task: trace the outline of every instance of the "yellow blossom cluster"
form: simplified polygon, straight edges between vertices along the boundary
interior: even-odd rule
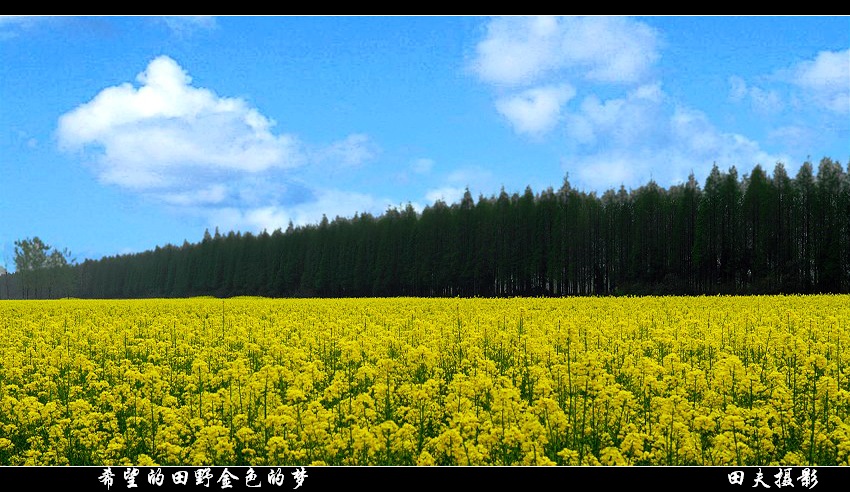
[[[235,299],[3,301],[0,311],[0,465],[763,465],[850,465],[850,296],[778,296],[774,297],[706,297],[451,299]]]

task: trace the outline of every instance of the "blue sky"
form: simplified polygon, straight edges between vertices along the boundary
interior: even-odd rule
[[[204,229],[259,231],[363,212],[378,213],[409,202],[420,209],[438,199],[454,202],[468,186],[474,196],[558,187],[567,173],[573,186],[589,191],[638,187],[653,179],[665,187],[683,181],[692,171],[701,184],[713,164],[747,173],[759,162],[770,172],[781,161],[792,175],[807,158],[850,161],[850,17],[647,17],[631,18],[341,17],[81,17],[40,18],[2,16],[0,22],[0,264],[13,269],[13,241],[37,235],[53,247],[68,248],[79,261],[202,239]]]

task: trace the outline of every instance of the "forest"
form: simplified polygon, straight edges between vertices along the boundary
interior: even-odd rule
[[[389,209],[378,217],[364,212],[349,218],[322,219],[320,223],[260,233],[207,231],[200,242],[161,246],[152,251],[14,272],[0,277],[0,298],[133,298],[255,295],[273,297],[386,297],[396,296],[463,297],[613,295],[789,294],[850,292],[850,167],[824,157],[817,166],[805,161],[793,178],[779,162],[770,175],[759,165],[741,177],[734,166],[724,172],[716,164],[701,187],[692,174],[686,182],[665,188],[652,181],[638,188],[609,190],[600,195],[575,189],[565,177],[561,188],[509,193],[503,189],[497,196],[473,198],[468,190],[457,204],[438,201],[418,212],[411,206]]]

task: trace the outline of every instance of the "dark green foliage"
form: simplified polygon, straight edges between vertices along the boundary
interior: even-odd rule
[[[725,172],[714,166],[702,190],[694,178],[665,190],[653,181],[635,190],[610,190],[599,196],[574,189],[566,178],[558,191],[549,188],[536,195],[529,189],[510,195],[503,189],[497,196],[473,198],[468,189],[456,205],[438,201],[418,213],[409,205],[401,209],[391,208],[378,218],[366,213],[349,218],[322,219],[318,224],[259,234],[206,232],[200,243],[158,247],[153,251],[62,266],[65,276],[39,277],[63,279],[61,285],[34,284],[26,269],[4,277],[0,294],[6,297],[175,297],[200,295],[327,296],[464,296],[783,293],[850,292],[850,174],[839,164],[825,157],[816,168],[807,161],[793,179],[779,163],[770,177],[760,165],[741,178],[734,167]]]
[[[74,290],[72,265],[75,261],[67,249],[60,251],[46,244],[38,237],[15,241],[14,256],[14,261],[16,269],[16,275],[4,275],[4,285],[7,297],[11,296],[10,287],[13,278],[20,298],[60,297],[67,296]]]

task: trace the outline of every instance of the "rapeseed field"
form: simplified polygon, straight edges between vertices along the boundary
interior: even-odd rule
[[[850,465],[850,296],[839,296],[444,299],[231,299],[2,301],[0,311],[0,465],[624,465]]]

